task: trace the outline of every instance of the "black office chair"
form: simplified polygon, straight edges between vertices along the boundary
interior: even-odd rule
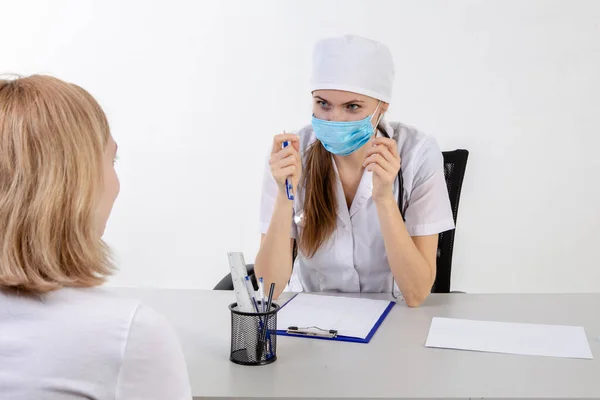
[[[444,173],[451,204],[454,221],[456,225],[460,197],[468,156],[468,150],[459,149],[453,151],[443,152],[444,164]],[[437,254],[437,266],[436,279],[432,288],[432,293],[450,293],[450,283],[455,230],[451,230],[439,234]],[[233,290],[233,283],[230,274],[227,274],[212,290]],[[247,265],[248,275],[251,277],[255,290],[257,287],[253,264]],[[294,246],[294,260],[297,250],[295,244]]]
[[[458,150],[443,152],[444,164],[444,173],[450,200],[455,226],[457,219],[460,197],[469,151],[462,149]],[[453,249],[454,245],[455,229],[439,234],[436,262],[436,279],[431,291],[433,293],[450,293],[450,287]]]
[[[212,290],[234,290],[231,274],[229,273],[221,279],[221,280]],[[254,264],[247,264],[246,266],[248,275],[250,276],[253,286],[257,291],[258,287],[256,280],[256,277],[254,271]]]

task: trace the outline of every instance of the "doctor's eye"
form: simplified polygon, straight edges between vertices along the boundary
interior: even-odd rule
[[[323,108],[327,108],[329,105],[326,101],[322,100],[318,100],[315,102]]]
[[[360,105],[356,104],[350,104],[346,106],[349,111],[358,111],[361,107]]]

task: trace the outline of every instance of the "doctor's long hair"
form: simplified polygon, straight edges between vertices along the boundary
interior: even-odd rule
[[[318,250],[332,235],[336,227],[337,211],[336,188],[335,183],[336,179],[332,156],[318,139],[306,150],[306,166],[303,175],[303,185],[305,189],[304,208],[304,228],[301,232],[299,239],[299,247],[306,257],[312,258]],[[385,131],[380,123],[377,130]]]

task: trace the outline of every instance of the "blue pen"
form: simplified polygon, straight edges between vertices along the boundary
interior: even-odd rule
[[[263,320],[259,315],[258,317],[258,345],[256,348],[256,357],[260,360],[267,344],[263,333],[266,329],[266,318],[264,323]],[[260,313],[261,311],[258,306],[254,293],[254,289],[251,281],[249,276],[245,276],[245,282],[248,293],[252,303],[255,309],[256,313]]]
[[[264,312],[266,311],[265,297],[264,294],[264,281],[263,277],[259,277],[258,282],[258,295],[261,306],[261,311]]]
[[[289,200],[294,200],[294,198],[293,187],[290,179],[288,178],[286,178],[286,190],[287,196]],[[288,141],[284,141],[282,144],[282,148],[286,148],[290,144]]]
[[[253,289],[252,283],[249,276],[245,276],[245,282],[248,293],[250,298],[257,313],[261,313],[260,312],[254,293],[254,287]],[[261,323],[262,325],[262,320]]]

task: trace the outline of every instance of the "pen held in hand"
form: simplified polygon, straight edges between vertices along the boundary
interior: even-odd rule
[[[294,195],[292,182],[291,178],[287,177],[285,182],[286,188],[286,193],[289,200],[294,200]],[[285,148],[290,145],[290,141],[284,141],[282,144],[282,149]],[[285,130],[284,133],[285,135]]]

